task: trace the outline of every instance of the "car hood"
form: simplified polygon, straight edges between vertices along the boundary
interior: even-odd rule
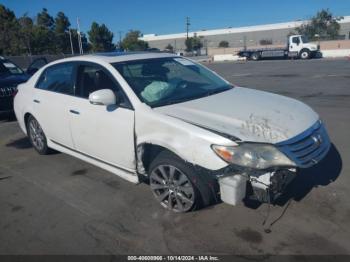
[[[319,118],[317,114],[308,106],[296,100],[282,96],[274,94],[241,87],[234,87],[233,89],[214,95],[182,103],[155,108],[153,109],[160,113],[165,114],[208,129],[235,137],[242,141],[246,141],[266,143],[278,143],[289,139],[301,133],[314,124]]]
[[[10,75],[1,75],[0,78],[0,88],[3,87],[12,87],[16,86],[21,83],[26,82],[30,77],[30,76],[26,74],[16,75],[12,75],[8,74]]]

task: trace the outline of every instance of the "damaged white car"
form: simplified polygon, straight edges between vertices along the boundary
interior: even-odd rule
[[[173,211],[184,212],[222,200],[233,205],[249,196],[260,201],[272,201],[283,193],[287,184],[293,179],[298,168],[307,168],[318,163],[328,152],[330,143],[327,133],[318,115],[310,108],[301,102],[282,96],[240,87],[234,86],[207,68],[190,60],[170,54],[158,53],[110,53],[69,58],[53,62],[40,69],[28,82],[20,85],[14,103],[16,115],[21,128],[28,136],[34,148],[41,154],[46,154],[53,149],[69,154],[98,166],[134,183],[147,180],[155,197],[161,205]]]

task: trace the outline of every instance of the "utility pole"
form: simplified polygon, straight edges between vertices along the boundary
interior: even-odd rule
[[[78,16],[77,18],[77,29],[78,37],[79,49],[79,53],[82,54],[83,54],[82,42],[81,38],[80,27],[80,22]]]
[[[189,37],[189,31],[190,21],[190,17],[186,17],[186,30],[187,40]]]
[[[119,37],[119,48],[121,51],[122,39],[122,34],[123,32],[122,31],[118,31]]]

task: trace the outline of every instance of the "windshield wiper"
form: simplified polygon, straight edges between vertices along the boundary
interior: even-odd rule
[[[209,90],[205,93],[206,96],[210,96],[214,94],[220,93],[226,91],[230,89],[228,86],[226,86],[224,87],[219,89]]]
[[[195,96],[179,98],[177,99],[168,100],[157,103],[153,105],[150,106],[153,107],[158,107],[163,106],[180,103],[205,97],[215,94],[223,92],[229,90],[228,86],[225,86],[225,88],[223,88],[212,90],[205,92],[202,93]]]

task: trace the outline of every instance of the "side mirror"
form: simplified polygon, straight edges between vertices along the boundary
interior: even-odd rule
[[[114,92],[110,89],[103,89],[94,92],[89,95],[89,100],[91,104],[96,105],[104,105],[108,106],[111,105],[115,105],[117,101],[117,98]]]

